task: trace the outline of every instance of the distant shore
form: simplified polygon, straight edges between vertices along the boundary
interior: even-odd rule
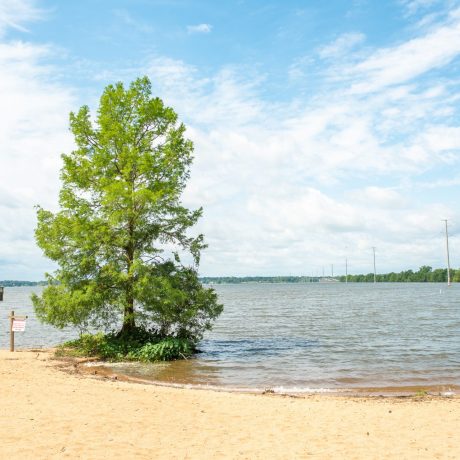
[[[460,428],[460,398],[367,398],[310,396],[305,398],[279,397],[178,389],[122,382],[109,375],[103,379],[80,375],[73,364],[54,360],[48,351],[10,352],[0,350],[0,371],[2,383],[2,403],[0,407],[0,452],[4,457],[45,459],[52,458],[186,458],[190,459],[227,458],[275,459],[280,458],[460,458],[458,432]]]
[[[218,284],[233,284],[266,283],[274,284],[281,283],[289,283],[296,284],[329,282],[374,283],[374,273],[367,274],[343,275],[337,275],[309,276],[305,275],[299,276],[285,276],[281,275],[269,276],[203,276],[199,277],[200,282],[207,285]],[[412,283],[416,282],[429,283],[447,283],[447,269],[433,269],[429,266],[425,266],[416,271],[408,270],[397,273],[393,272],[382,274],[376,274],[375,281],[382,283]],[[7,287],[34,286],[42,286],[47,285],[47,281],[0,280],[0,286]],[[460,269],[451,269],[450,276],[450,281],[455,283],[460,282]]]
[[[14,280],[0,280],[0,286],[5,287],[12,287],[33,286],[43,286],[49,284],[45,281],[34,281]]]

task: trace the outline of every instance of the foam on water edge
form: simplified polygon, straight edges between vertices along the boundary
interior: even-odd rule
[[[343,396],[385,396],[389,397],[393,396],[416,396],[418,392],[417,388],[413,387],[406,387],[358,388],[316,388],[296,386],[247,387],[241,386],[219,385],[207,384],[185,383],[152,379],[137,375],[131,375],[117,369],[136,368],[138,363],[128,363],[124,362],[108,364],[104,362],[93,361],[82,363],[83,367],[104,369],[105,372],[115,370],[117,376],[129,381],[138,383],[165,387],[185,389],[204,390],[219,392],[246,393],[247,394],[270,394],[290,396],[314,395],[317,394]],[[460,392],[457,388],[453,389],[449,387],[445,390],[429,389],[421,391],[425,394],[431,396],[452,397],[457,396]],[[168,367],[168,363],[156,363],[156,366]]]
[[[203,390],[207,390],[219,392],[230,392],[239,393],[262,394],[294,395],[324,394],[342,394],[350,392],[354,390],[348,389],[314,388],[306,387],[287,387],[283,386],[263,387],[250,387],[222,385],[183,383],[181,383],[144,378],[140,376],[135,376],[120,372],[119,374],[128,380],[139,383],[167,387]],[[92,367],[103,368],[105,371],[118,368],[136,367],[136,363],[111,363],[107,367],[107,363],[94,361],[83,363],[83,366],[90,368]],[[158,363],[155,365],[167,367],[167,363]]]

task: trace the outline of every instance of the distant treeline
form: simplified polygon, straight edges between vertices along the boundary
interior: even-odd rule
[[[252,283],[301,283],[318,282],[319,280],[318,278],[305,276],[249,276],[247,277],[201,277],[200,281],[205,284],[229,284]]]
[[[418,271],[408,270],[397,273],[393,272],[385,274],[376,274],[376,282],[447,282],[447,269],[434,269],[429,266],[422,266]],[[348,275],[348,282],[374,282],[374,273],[367,273],[369,274],[352,275]],[[450,271],[451,281],[456,282],[460,282],[460,269],[451,269]],[[342,276],[338,278],[341,282],[346,282],[346,277]]]
[[[0,286],[6,287],[23,286],[30,286],[45,285],[48,283],[45,281],[41,281],[37,282],[31,281],[9,280],[0,280]]]
[[[230,284],[253,283],[305,283],[325,281],[337,281],[346,282],[345,276],[327,277],[293,276],[253,276],[239,277],[227,276],[225,277],[199,277],[200,281],[204,284]],[[385,274],[376,274],[376,282],[447,282],[447,269],[434,269],[429,266],[422,266],[418,271],[408,270],[397,273],[393,272]],[[32,281],[6,280],[0,281],[0,286],[8,287],[17,286],[27,286],[46,285],[47,281],[40,281],[36,282]],[[374,282],[374,273],[367,273],[369,274],[348,275],[348,282]],[[450,269],[451,281],[456,282],[460,282],[460,269]]]
[[[205,284],[230,284],[253,283],[303,283],[327,281],[337,281],[346,282],[345,276],[327,277],[291,276],[257,276],[235,277],[227,276],[229,277],[201,277],[200,281]],[[434,269],[429,266],[422,266],[418,271],[408,270],[397,273],[393,272],[385,274],[376,274],[376,282],[447,282],[447,269]],[[348,275],[348,282],[374,282],[374,273],[367,273],[369,274]],[[460,269],[450,269],[451,282],[460,282]]]

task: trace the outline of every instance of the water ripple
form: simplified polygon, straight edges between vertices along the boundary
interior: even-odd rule
[[[131,367],[126,372],[142,374],[143,378],[188,384],[225,386],[235,388],[343,388],[398,385],[405,386],[424,384],[460,385],[460,286],[455,285],[448,289],[438,284],[327,284],[313,283],[309,284],[249,284],[216,286],[219,297],[225,306],[224,312],[199,346],[201,351],[195,359],[167,364]],[[34,317],[29,298],[31,288],[7,288],[0,312],[0,321],[6,331],[8,310],[14,307],[19,313],[31,315],[25,334],[17,334],[17,346],[48,346],[77,335],[75,330],[58,331],[40,324]],[[8,337],[0,334],[1,347],[6,348]]]

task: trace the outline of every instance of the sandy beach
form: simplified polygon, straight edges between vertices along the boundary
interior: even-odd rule
[[[98,459],[112,458],[127,459],[171,459],[244,458],[248,459],[339,458],[343,459],[398,458],[411,459],[460,458],[460,398],[362,398],[319,396],[297,398],[267,395],[241,394],[161,387],[93,377],[69,371],[69,366],[56,361],[49,352],[14,352],[0,351],[1,400],[0,407],[0,458],[33,459],[69,458]]]

